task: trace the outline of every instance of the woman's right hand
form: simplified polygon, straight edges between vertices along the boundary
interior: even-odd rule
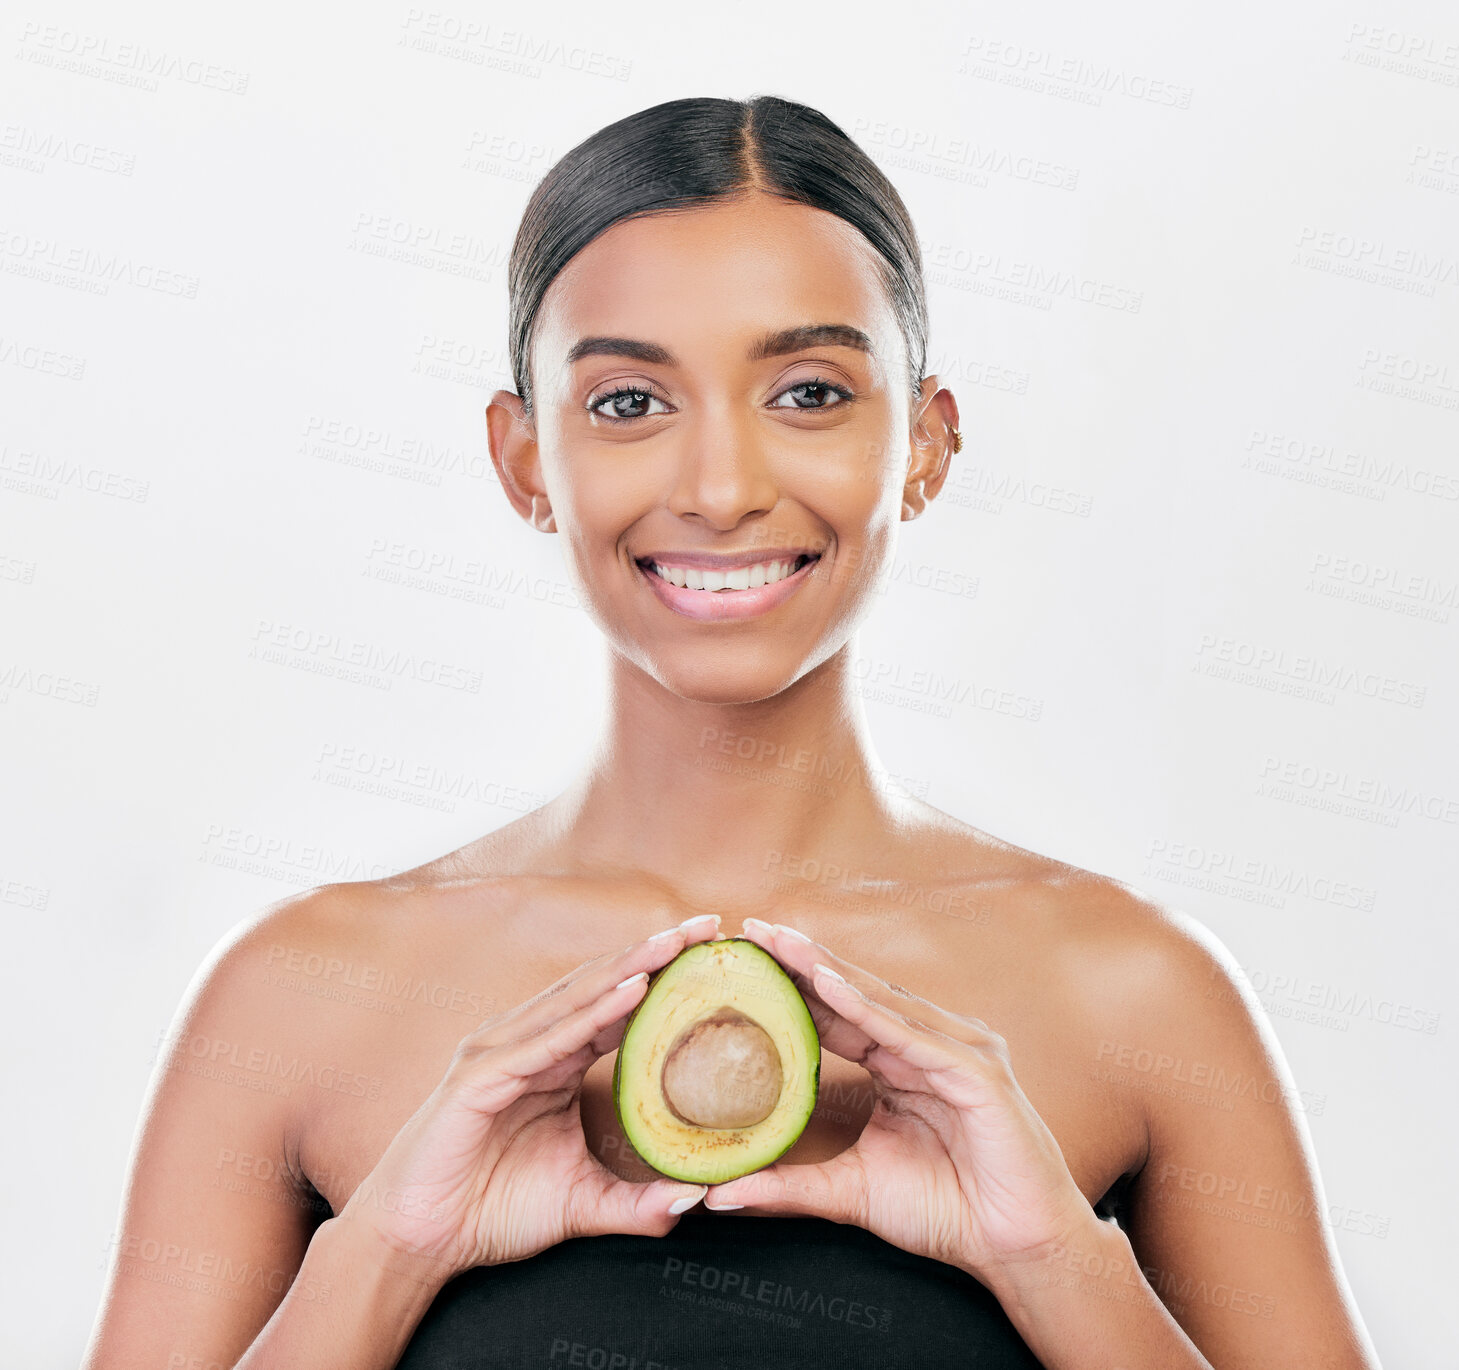
[[[473,1267],[521,1260],[568,1238],[613,1233],[665,1236],[678,1220],[669,1207],[679,1200],[701,1198],[707,1188],[666,1178],[645,1184],[622,1180],[587,1150],[580,1114],[580,1084],[592,1063],[621,1044],[627,1016],[641,1000],[648,976],[689,945],[718,936],[718,916],[702,915],[623,949],[591,958],[521,1005],[490,1018],[461,1041],[442,1080],[400,1131],[339,1214],[340,1220],[432,1273],[439,1283]]]

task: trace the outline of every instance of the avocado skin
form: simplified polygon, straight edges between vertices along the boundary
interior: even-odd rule
[[[802,1134],[814,1109],[814,1101],[818,1097],[821,1068],[821,1052],[819,1034],[807,1007],[806,1015],[811,1037],[815,1044],[810,1086],[811,1109],[799,1127],[790,1128],[784,1142],[777,1151],[745,1170],[731,1165],[711,1176],[704,1169],[692,1174],[665,1170],[643,1155],[634,1141],[625,1116],[621,1091],[623,1059],[622,1042],[627,1042],[634,1022],[647,1004],[658,981],[685,956],[708,943],[696,943],[685,948],[671,961],[650,975],[644,995],[626,1020],[623,1039],[616,1054],[612,1082],[612,1089],[615,1111],[623,1135],[636,1154],[651,1168],[668,1177],[692,1183],[724,1183],[770,1165],[792,1147]],[[803,996],[778,961],[752,938],[736,937],[713,939],[713,945],[728,942],[745,943],[766,959],[785,980],[785,991],[804,1003]]]

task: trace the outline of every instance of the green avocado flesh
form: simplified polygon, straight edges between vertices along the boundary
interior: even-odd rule
[[[622,1131],[640,1157],[661,1174],[691,1183],[722,1183],[766,1166],[788,1150],[805,1129],[817,1100],[821,1060],[819,1039],[811,1014],[793,981],[771,955],[749,938],[733,937],[693,944],[650,977],[646,993],[627,1021],[612,1077],[615,1104]]]

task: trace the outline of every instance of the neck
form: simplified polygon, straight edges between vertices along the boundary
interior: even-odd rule
[[[891,831],[907,822],[912,800],[884,777],[850,673],[852,639],[841,650],[787,688],[765,699],[745,704],[713,704],[682,699],[615,652],[612,661],[606,724],[588,766],[550,806],[555,834],[570,835],[571,867],[582,872],[629,869],[651,877],[695,911],[747,911],[776,904],[776,885],[805,861],[836,862],[845,870],[874,865]]]

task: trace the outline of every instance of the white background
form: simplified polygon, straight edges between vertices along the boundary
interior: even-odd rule
[[[595,730],[603,644],[568,585],[557,546],[513,515],[486,461],[483,404],[507,376],[505,262],[529,188],[568,147],[622,115],[677,96],[778,94],[819,107],[878,158],[910,206],[927,258],[933,370],[958,395],[967,442],[938,507],[902,530],[895,575],[857,644],[882,762],[928,801],[1003,838],[1119,878],[1205,921],[1232,949],[1263,996],[1302,1089],[1346,1271],[1388,1367],[1440,1363],[1453,1270],[1454,1020],[1459,448],[1459,19],[1445,6],[1223,5],[1194,18],[1163,5],[925,8],[853,17],[838,7],[482,6],[389,4],[250,6],[246,25],[195,7],[30,6],[0,30],[0,690],[5,813],[0,824],[10,1116],[4,1135],[3,1360],[36,1368],[75,1364],[95,1313],[133,1133],[159,1039],[199,961],[236,921],[295,890],[419,864],[544,802],[575,768]],[[386,663],[369,683],[340,678],[340,661],[364,652]]]

